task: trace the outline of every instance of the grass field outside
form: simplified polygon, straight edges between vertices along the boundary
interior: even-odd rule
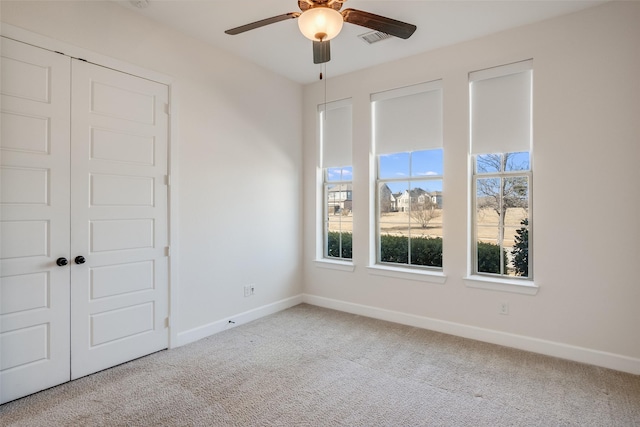
[[[379,222],[381,234],[387,234],[401,236],[426,237],[443,237],[443,218],[441,214],[430,221],[427,228],[423,228],[417,221],[411,219],[409,212],[389,212],[381,215]],[[498,244],[498,228],[499,220],[498,215],[491,207],[478,210],[478,240],[482,242]],[[522,227],[520,222],[529,216],[525,208],[509,208],[506,213],[505,220],[505,231],[503,245],[508,248],[513,245],[516,230]],[[352,212],[345,213],[338,213],[329,215],[329,231],[353,232],[353,223]]]
[[[440,210],[436,209],[436,216],[424,227],[407,212],[391,212],[382,214],[379,220],[380,234],[384,235],[399,236],[415,238],[423,237],[428,238],[443,238],[443,219]],[[521,221],[528,218],[528,211],[524,208],[510,208],[506,211],[502,246],[506,252],[508,266],[507,275],[515,275],[515,271],[512,266],[512,252],[515,241],[516,231],[522,227]],[[499,244],[499,217],[496,211],[490,208],[478,209],[477,216],[478,220],[477,235],[478,242],[494,244]],[[329,215],[329,232],[353,233],[353,223],[352,212],[343,212]]]

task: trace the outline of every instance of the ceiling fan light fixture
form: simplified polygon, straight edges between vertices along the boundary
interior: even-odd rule
[[[337,11],[328,7],[314,7],[303,12],[298,19],[298,23],[300,30],[305,37],[313,41],[327,41],[332,39],[339,34],[343,25],[343,16]]]

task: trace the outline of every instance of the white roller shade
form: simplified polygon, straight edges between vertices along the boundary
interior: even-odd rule
[[[376,154],[384,154],[432,149],[442,147],[442,96],[441,81],[436,81],[374,94],[371,97],[374,110],[374,138]]]
[[[531,60],[470,73],[471,111],[471,152],[475,154],[530,151],[531,142],[532,62]]]
[[[352,163],[352,114],[351,99],[322,104],[318,108],[320,115],[320,123],[319,123],[322,145],[322,167],[326,168],[329,167],[350,166]]]

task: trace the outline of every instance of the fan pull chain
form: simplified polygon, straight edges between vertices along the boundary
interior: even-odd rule
[[[326,113],[327,95],[327,81],[328,80],[324,79],[324,102],[325,118],[326,120]],[[323,70],[325,75],[326,75],[326,68],[327,64],[326,62],[321,65],[321,66]],[[323,76],[323,72],[321,70],[320,77],[322,81]]]

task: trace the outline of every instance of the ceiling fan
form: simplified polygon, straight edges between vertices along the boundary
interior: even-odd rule
[[[411,24],[367,12],[349,8],[339,12],[345,0],[297,0],[301,12],[292,12],[268,18],[227,30],[226,34],[235,35],[281,21],[298,18],[299,27],[304,36],[313,41],[313,56],[315,65],[330,61],[330,40],[339,34],[344,21],[404,39],[408,39],[415,31],[417,27]]]

